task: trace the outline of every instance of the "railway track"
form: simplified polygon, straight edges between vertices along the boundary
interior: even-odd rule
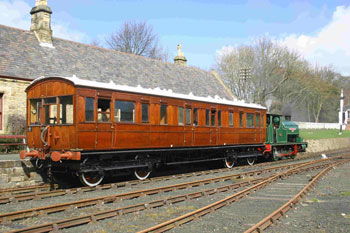
[[[14,232],[43,232],[55,230],[99,220],[142,210],[154,208],[200,197],[215,194],[213,193],[223,192],[231,190],[235,190],[242,187],[259,183],[264,182],[267,180],[275,180],[285,174],[285,171],[276,175],[274,175],[269,178],[258,178],[248,181],[224,186],[214,189],[210,189],[203,191],[165,199],[136,205],[129,206],[82,217],[68,219],[48,224],[44,224],[40,226],[23,229]],[[7,222],[10,220],[14,220],[27,217],[35,216],[39,214],[50,213],[61,211],[68,208],[68,205],[52,206],[50,208],[39,208],[23,211],[9,213],[1,216],[0,220],[3,222]],[[175,185],[175,187],[163,187],[158,190],[153,189],[140,191],[142,195],[148,195],[156,193],[160,191],[164,192],[171,191],[174,189],[181,189],[187,187],[192,187],[198,185],[215,182],[218,182],[218,179],[230,179],[230,177],[218,177],[220,178],[215,178],[209,181],[209,179],[195,182]],[[125,196],[120,196],[116,195],[112,197],[111,196],[102,198],[105,201],[116,201],[125,198],[137,197],[140,194],[132,193],[122,194]],[[319,163],[322,161],[320,160],[299,164],[297,168],[290,169],[288,174],[291,174],[304,166],[306,170],[311,168],[306,167],[315,163]],[[96,200],[89,200],[86,205],[80,205],[82,202],[76,202],[72,205],[79,207],[90,205]],[[323,164],[316,166],[328,166],[324,163],[328,160],[322,160]],[[332,160],[334,159],[327,159]]]
[[[278,170],[284,169],[295,166],[295,164],[287,164],[289,165],[284,165],[265,169],[246,172],[238,174],[234,174],[200,180],[189,182],[166,186],[125,193],[100,197],[77,201],[42,207],[2,214],[0,214],[0,223],[36,216],[40,214],[46,214],[53,213],[65,210],[71,207],[78,208],[90,206],[99,204],[103,203],[107,203],[119,201],[125,199],[129,199],[147,195],[151,195],[156,194],[162,192],[168,192],[176,190],[188,188],[197,186],[209,184],[222,181],[233,180],[242,177],[247,177]],[[302,163],[298,166],[303,166],[314,163],[314,161]],[[339,157],[337,157],[326,159],[331,160]],[[324,160],[316,160],[319,161],[326,161]]]
[[[207,175],[228,172],[232,171],[233,169],[223,168],[219,168],[221,169],[216,169],[200,171],[193,172],[181,174],[172,175],[150,178],[146,180],[134,180],[115,183],[105,184],[94,187],[84,187],[63,189],[59,189],[57,184],[54,185],[55,190],[50,190],[53,188],[50,184],[31,186],[16,188],[0,189],[0,204],[6,204],[12,202],[18,202],[39,199],[61,196],[69,194],[74,194],[93,191],[98,190],[104,190],[113,188],[126,187],[133,186],[141,184],[148,184],[148,183],[164,181],[174,179],[179,179],[187,177],[191,177]],[[284,163],[287,161],[281,160],[279,161],[261,163],[255,164],[254,167],[269,166],[267,165]],[[297,161],[307,159],[316,155],[316,153],[306,158],[300,157],[293,161]],[[238,167],[241,170],[251,166],[249,165]],[[349,151],[349,150],[336,151],[337,154],[342,153]],[[234,169],[238,169],[236,166]]]
[[[209,170],[205,171],[182,174],[178,175],[170,176],[159,177],[143,181],[138,180],[114,183],[110,184],[106,184],[94,187],[86,187],[67,189],[48,191],[43,191],[32,193],[27,193],[16,195],[4,196],[0,196],[0,204],[6,204],[12,202],[16,202],[47,198],[61,196],[69,194],[77,194],[85,192],[89,192],[97,190],[105,190],[115,188],[134,186],[140,184],[147,184],[153,182],[157,182],[188,177],[199,176],[222,173],[232,171],[232,169],[216,169],[214,170]],[[282,169],[290,167],[295,166],[295,164],[287,164],[274,168],[270,168],[258,170],[254,170],[246,172],[233,175],[223,176],[224,178],[226,177],[239,178],[243,176],[253,176],[260,173],[273,171],[277,169]],[[264,163],[263,165],[270,165]],[[271,163],[274,165],[277,163]],[[260,167],[261,165],[255,167]]]
[[[324,175],[336,166],[340,164],[340,161],[339,163],[334,165],[335,166],[329,166],[324,169],[315,176],[305,187],[292,198],[282,206],[266,217],[250,228],[246,231],[245,232],[245,233],[262,232],[268,227],[275,223],[278,219],[282,217],[300,201],[316,184]]]
[[[290,176],[293,174],[307,170],[307,168],[300,169],[300,167],[297,167],[273,176],[261,182],[223,199],[199,209],[157,225],[140,231],[137,233],[159,232],[163,232],[185,224],[201,218],[202,217],[223,207],[244,198],[250,194],[255,192],[263,188],[279,179],[283,177]],[[273,213],[254,226],[245,232],[260,232],[268,226],[272,224],[275,220],[284,215],[285,212],[293,206],[296,200],[300,199],[311,186],[314,185],[314,181],[312,184],[309,184],[291,200],[284,205]],[[344,161],[337,161],[330,164],[326,164],[314,166],[313,169],[326,168],[316,176],[313,180],[317,178],[317,180],[334,166],[337,166],[345,162],[348,162],[348,160]]]

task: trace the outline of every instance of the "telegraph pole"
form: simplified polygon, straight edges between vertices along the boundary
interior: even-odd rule
[[[343,119],[343,110],[344,100],[343,89],[341,90],[340,103],[340,115],[339,120],[340,128],[339,135],[342,135],[342,131]]]
[[[250,78],[251,72],[249,67],[244,67],[246,68],[241,68],[240,71],[240,79],[244,80],[243,81],[244,97],[244,99],[245,97],[248,103],[247,92],[247,79]]]

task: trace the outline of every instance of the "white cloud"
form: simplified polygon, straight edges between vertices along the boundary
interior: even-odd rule
[[[0,1],[0,20],[1,24],[3,24],[9,26],[28,30],[30,27],[31,21],[31,17],[29,13],[31,9],[31,7],[26,3],[22,1]]]
[[[26,30],[30,29],[31,22],[31,18],[30,11],[32,7],[25,2],[20,0],[11,1],[5,0],[6,1],[1,0],[0,3],[0,20],[1,24],[12,27],[19,28]],[[59,38],[85,43],[90,41],[90,40],[86,33],[70,28],[70,23],[62,22],[58,20],[52,19],[52,25],[51,25],[53,32],[53,36]],[[33,4],[35,3],[33,0]]]
[[[305,35],[299,35],[295,34],[285,37],[281,42],[290,48],[300,52],[306,59],[315,64],[324,65],[324,66],[333,65],[336,70],[344,75],[350,75],[350,62],[349,64],[350,56],[350,6],[347,7],[343,6],[338,6],[335,11],[331,20],[325,27],[321,28],[317,34],[313,36]]]

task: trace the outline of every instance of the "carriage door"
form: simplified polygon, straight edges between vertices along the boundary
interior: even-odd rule
[[[185,133],[185,146],[190,146],[192,145],[193,137],[193,133],[192,118],[192,110],[190,105],[186,105],[185,112],[185,125],[184,129]]]
[[[215,108],[211,108],[210,113],[210,144],[212,145],[216,145],[218,140],[217,139],[218,134],[217,130],[217,125],[216,118],[217,112]]]
[[[96,137],[96,148],[99,149],[111,149],[112,147],[112,141],[113,127],[111,117],[112,108],[111,99],[111,93],[109,96],[108,93],[104,93],[104,95],[99,95],[98,99],[97,100],[97,116]]]

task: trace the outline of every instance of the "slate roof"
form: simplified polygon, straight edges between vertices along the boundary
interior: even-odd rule
[[[191,92],[195,95],[205,97],[218,95],[219,97],[232,100],[232,96],[227,92],[223,86],[212,73],[195,68],[189,67],[185,67],[152,59],[93,46],[56,38],[53,38],[53,44],[54,48],[41,47],[33,32],[0,25],[0,76],[6,76],[25,79],[32,80],[41,76],[49,77],[51,76],[70,77],[74,75],[82,79],[109,83],[111,79],[116,84],[132,86],[140,85],[145,88],[151,88],[172,89],[173,93],[188,94]]]

